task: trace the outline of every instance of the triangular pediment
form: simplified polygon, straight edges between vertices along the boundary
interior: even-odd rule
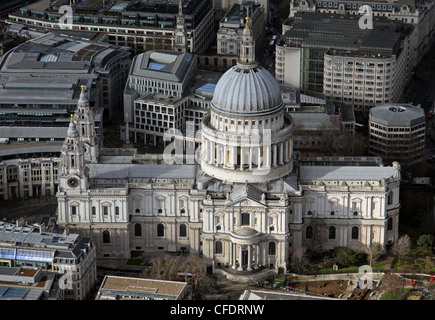
[[[225,204],[226,207],[232,206],[236,206],[255,207],[262,207],[262,208],[266,207],[266,205],[254,199],[249,198],[248,196],[243,196],[239,198],[234,200],[229,203]]]

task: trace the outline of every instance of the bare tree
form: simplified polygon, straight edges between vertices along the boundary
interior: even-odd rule
[[[307,254],[306,253],[307,249],[304,247],[298,247],[293,251],[291,259],[291,263],[292,267],[296,268],[298,273],[307,266],[308,262]]]
[[[360,243],[355,244],[353,249],[357,252],[361,253],[366,255],[367,262],[369,263],[370,267],[374,261],[375,263],[381,256],[384,252],[382,245],[378,243],[374,242],[368,245],[362,243],[362,242],[358,242]]]
[[[404,235],[398,239],[393,245],[391,249],[391,253],[396,256],[400,258],[406,256],[410,251],[411,244],[411,240],[409,236],[408,235]]]
[[[307,218],[306,224],[307,226],[311,226],[313,228],[312,237],[308,243],[308,249],[312,250],[314,252],[323,252],[323,245],[327,242],[328,236],[328,227],[323,219],[312,219],[308,220]]]
[[[207,292],[215,281],[207,275],[205,263],[202,258],[191,256],[171,256],[167,255],[163,257],[152,257],[149,261],[151,265],[147,272],[142,272],[142,277],[149,277],[162,280],[172,280],[176,277],[177,273],[192,274],[194,280],[191,284],[195,293],[202,292],[200,293]]]

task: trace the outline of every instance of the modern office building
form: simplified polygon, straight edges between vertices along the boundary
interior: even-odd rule
[[[380,53],[376,54],[363,54],[354,51],[336,50],[328,50],[324,55],[324,68],[323,91],[326,97],[331,100],[340,102],[354,106],[355,110],[366,114],[370,108],[383,104],[398,101],[402,96],[405,90],[408,70],[405,65],[406,58],[405,55],[400,53],[401,48],[397,47],[392,55]]]
[[[400,100],[404,86],[410,77],[412,66],[409,62],[409,54],[412,50],[407,41],[412,34],[412,26],[398,21],[391,21],[383,17],[374,18],[374,29],[361,29],[358,24],[359,16],[320,13],[314,12],[297,12],[294,17],[287,21],[289,28],[284,34],[276,50],[276,78],[280,84],[292,86],[306,91],[323,92],[327,98],[336,99],[343,103],[354,104],[356,112],[367,114],[369,108],[386,100],[393,102]]]
[[[107,118],[111,118],[116,114],[121,116],[122,108],[122,96],[130,64],[130,53],[128,48],[83,40],[79,38],[60,35],[53,33],[49,33],[40,37],[25,42],[5,54],[0,66],[0,110],[6,113],[2,118],[1,123],[29,126],[32,120],[36,123],[60,123],[63,117],[63,126],[67,126],[69,122],[69,116],[75,109],[81,91],[80,86],[84,85],[89,89],[91,106],[104,108]]]
[[[86,162],[80,129],[80,118],[70,124],[62,153],[58,193],[58,226],[94,239],[98,248],[97,259],[123,259],[129,257],[131,250],[140,251],[145,255],[179,251],[202,257],[209,270],[220,274],[235,273],[239,276],[256,273],[268,276],[287,270],[292,253],[301,247],[321,252],[338,247],[351,247],[359,242],[366,246],[377,242],[385,249],[387,244],[395,242],[398,236],[400,165],[385,166],[362,159],[358,162],[339,159],[332,165],[320,159],[311,163],[301,163],[293,152],[292,134],[295,126],[292,117],[286,112],[279,87],[274,77],[256,62],[252,34],[249,28],[244,29],[240,61],[220,78],[215,88],[209,111],[201,123],[201,147],[196,164],[139,164],[124,156],[113,156],[111,161],[92,163]]]
[[[93,241],[89,238],[83,237],[77,234],[68,234],[70,235],[44,232],[38,227],[21,224],[13,224],[2,221],[0,223],[0,260],[2,264],[11,267],[27,267],[40,268],[41,271],[54,273],[62,281],[66,281],[62,287],[64,299],[71,300],[81,300],[89,297],[93,290],[96,283],[96,249]]]
[[[360,17],[364,14],[360,12],[362,6],[366,6],[370,7],[371,12],[366,12],[376,17],[385,17],[394,21],[401,21],[414,26],[415,33],[412,42],[413,51],[412,56],[412,63],[415,67],[429,50],[435,38],[435,17],[434,2],[429,0],[420,1],[412,0],[400,0],[394,1],[380,0],[359,1],[337,0],[291,0],[290,5],[290,18],[295,16],[297,12],[314,12],[352,15]]]
[[[184,300],[188,299],[190,293],[188,283],[183,282],[139,278],[111,276],[105,276],[97,294],[96,300]]]
[[[199,53],[206,49],[213,39],[213,0],[182,0],[180,13],[180,0],[163,0],[153,1],[147,0],[137,1],[133,0],[125,1],[118,0],[102,2],[79,0],[72,2],[68,0],[60,1],[51,1],[44,0],[22,8],[8,16],[7,23],[18,23],[35,28],[42,28],[50,30],[60,30],[65,27],[59,23],[64,12],[59,12],[59,8],[63,5],[70,5],[73,11],[72,18],[72,30],[84,32],[103,33],[107,35],[109,43],[121,46],[130,46],[135,53],[157,49],[176,50],[177,39],[176,34],[180,35],[179,31],[184,29],[186,46],[189,52]],[[184,14],[184,19],[177,19],[177,14]],[[177,26],[177,22],[184,22],[184,26]]]
[[[42,268],[36,267],[28,267],[24,266],[16,267],[1,266],[2,262],[0,262],[0,300],[23,300],[27,301],[42,300],[63,300],[62,290],[59,287],[54,274],[50,272],[42,271]]]
[[[371,155],[381,156],[386,163],[397,161],[406,166],[413,165],[424,161],[425,135],[425,131],[426,123],[424,109],[420,107],[413,106],[408,104],[387,104],[376,107],[370,110],[369,127],[369,134],[370,140],[369,151]]]
[[[184,133],[188,122],[193,122],[196,129],[199,129],[202,116],[207,113],[209,104],[212,97],[214,88],[218,78],[216,73],[202,72],[197,69],[196,55],[188,53],[162,50],[152,50],[136,56],[133,60],[128,80],[124,94],[124,110],[125,120],[128,124],[129,137],[132,141],[155,145],[164,143],[164,134],[169,130],[173,129]],[[125,130],[127,129],[124,125],[121,129],[121,139],[125,140]]]

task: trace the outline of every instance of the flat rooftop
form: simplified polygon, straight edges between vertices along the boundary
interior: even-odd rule
[[[425,124],[425,113],[423,108],[406,104],[385,104],[370,109],[370,121],[378,124],[382,124],[389,127],[409,127],[411,126]]]
[[[170,296],[176,299],[185,289],[188,283],[182,282],[148,279],[126,277],[106,276],[100,288],[102,295],[109,295],[113,294],[124,295],[153,296]]]
[[[297,12],[294,18],[288,19],[286,23],[290,28],[281,39],[280,45],[286,46],[310,48],[319,48],[345,50],[364,50],[368,53],[376,51],[392,52],[399,49],[397,44],[406,28],[412,28],[412,26],[405,27],[402,22],[388,19],[384,17],[374,17],[373,24],[373,29],[360,29],[358,23],[360,16],[322,13],[318,12]]]
[[[140,54],[133,59],[130,75],[143,77],[167,81],[179,82],[183,82],[187,75],[189,76],[187,72],[190,66],[196,63],[196,55],[188,53],[170,51],[166,50],[152,50]]]
[[[384,179],[386,180],[394,175],[397,168],[393,166],[391,167],[385,167],[381,166],[377,167],[369,166],[308,166],[300,165],[300,180],[344,180],[355,181],[359,180],[364,181],[378,181]]]
[[[173,165],[133,164],[119,164],[115,166],[112,164],[88,164],[89,172],[89,177],[92,179],[117,179],[140,178],[176,179],[195,179],[195,165]]]

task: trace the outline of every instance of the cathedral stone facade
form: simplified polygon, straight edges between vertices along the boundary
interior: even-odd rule
[[[302,163],[293,152],[292,136],[294,125],[291,116],[285,112],[278,85],[273,76],[256,62],[253,39],[248,18],[243,35],[240,61],[222,76],[216,87],[209,113],[203,119],[201,131],[201,148],[196,164],[135,164],[124,157],[100,158],[98,152],[99,142],[92,127],[91,112],[83,91],[76,114],[70,125],[62,151],[58,201],[58,223],[69,230],[92,238],[97,245],[97,258],[129,258],[131,251],[141,251],[148,256],[158,252],[184,252],[202,257],[209,267],[249,273],[264,269],[287,270],[293,252],[299,248],[324,251],[339,247],[352,247],[356,244],[370,245],[377,242],[384,247],[398,239],[400,165],[396,162],[392,166],[372,165],[353,166],[345,161],[337,165]]]

